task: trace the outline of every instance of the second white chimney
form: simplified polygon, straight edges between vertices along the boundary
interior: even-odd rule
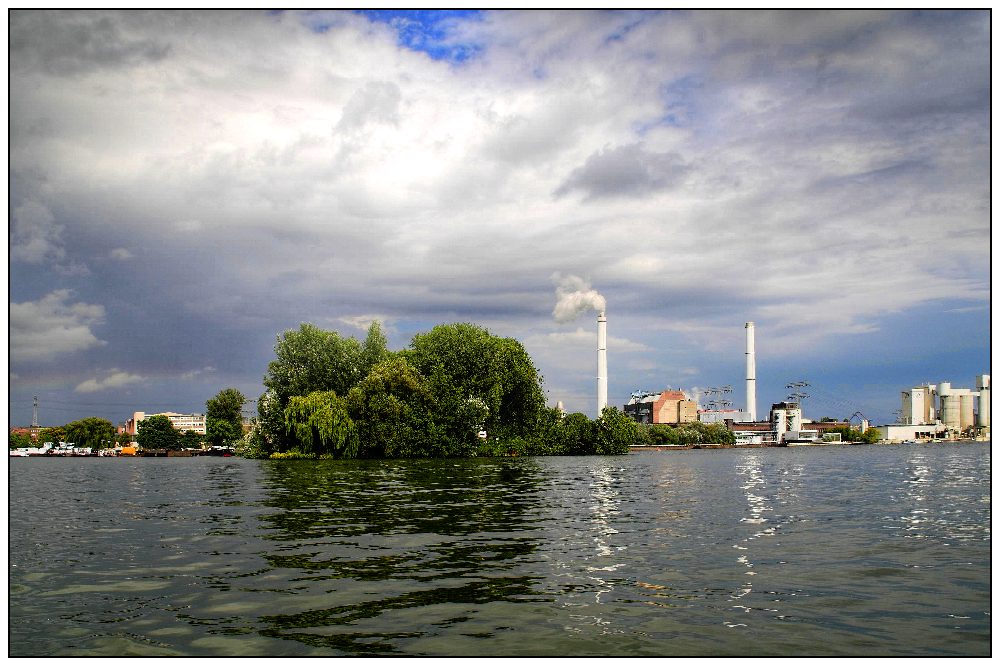
[[[756,389],[755,356],[754,322],[746,322],[745,326],[746,330],[746,406],[749,418],[751,422],[756,422]]]

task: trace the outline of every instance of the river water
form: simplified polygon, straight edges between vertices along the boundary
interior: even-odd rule
[[[258,461],[235,458],[99,458],[9,459],[9,655],[221,655],[634,656],[717,655],[990,655],[990,444],[938,444],[651,452],[627,456],[413,461]]]

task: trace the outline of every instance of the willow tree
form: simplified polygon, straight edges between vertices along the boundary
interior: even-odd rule
[[[267,404],[258,403],[262,434],[271,450],[282,451],[293,445],[284,423],[284,412],[293,397],[303,397],[315,392],[333,391],[339,396],[346,396],[350,389],[366,376],[369,370],[387,357],[386,340],[377,322],[373,322],[363,343],[354,338],[342,337],[335,331],[324,330],[312,324],[304,323],[296,330],[289,330],[279,337],[275,346],[275,360],[269,363],[263,382],[269,396]]]
[[[441,429],[434,423],[435,401],[430,385],[417,371],[402,358],[397,357],[387,359],[374,366],[363,380],[351,390],[346,399],[349,411],[357,426],[361,444],[360,457],[431,457],[444,454]]]
[[[330,455],[343,458],[353,458],[357,457],[359,443],[356,426],[348,413],[345,402],[333,391],[317,391],[304,396],[292,396],[284,410],[285,426],[294,443],[302,453],[318,455]]]
[[[110,421],[96,417],[90,417],[69,423],[64,426],[66,441],[72,442],[79,447],[89,447],[95,449],[113,447],[116,434],[116,428]]]

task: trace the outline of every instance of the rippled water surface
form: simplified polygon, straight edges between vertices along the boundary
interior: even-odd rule
[[[9,471],[9,655],[28,655],[664,655],[984,655],[990,652],[990,444],[950,444],[660,452],[611,457],[422,461],[256,461],[233,458],[10,459]]]

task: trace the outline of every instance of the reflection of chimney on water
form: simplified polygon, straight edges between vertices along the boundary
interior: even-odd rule
[[[607,405],[607,336],[606,327],[607,321],[604,310],[601,310],[598,315],[597,322],[598,327],[597,336],[597,417],[600,417],[603,410]]]

